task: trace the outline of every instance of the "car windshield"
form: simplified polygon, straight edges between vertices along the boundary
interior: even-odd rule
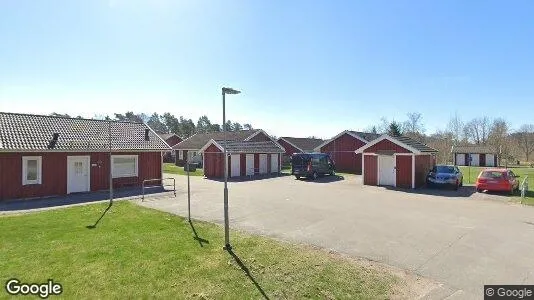
[[[455,168],[452,166],[436,166],[435,168],[435,172],[438,173],[455,173]]]
[[[483,171],[480,176],[482,178],[499,179],[504,177],[504,173],[496,171]]]

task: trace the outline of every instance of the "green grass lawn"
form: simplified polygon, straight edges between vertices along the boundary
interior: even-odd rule
[[[184,171],[184,167],[179,167],[172,163],[164,163],[163,169],[164,173],[168,173],[182,175],[187,175],[187,171]],[[196,169],[196,171],[194,172],[190,172],[190,176],[204,176],[203,169]]]
[[[524,167],[509,167],[515,174],[520,176],[519,181],[523,182],[524,177],[528,175],[528,179],[527,179],[530,192],[527,193],[527,197],[523,201],[524,204],[534,205],[534,168]],[[464,178],[464,184],[474,184],[479,174],[485,167],[476,167],[458,166],[463,174]],[[514,201],[521,201],[520,197],[514,197]]]
[[[304,246],[288,244],[263,237],[250,235],[239,232],[232,232],[235,257],[222,250],[223,230],[219,225],[194,221],[194,230],[184,218],[137,206],[128,202],[118,202],[113,205],[95,226],[91,228],[107,208],[107,204],[94,204],[16,216],[0,216],[0,280],[4,282],[13,277],[27,283],[44,282],[49,278],[63,285],[63,296],[74,298],[194,298],[259,299],[263,293],[270,298],[287,298],[291,299],[310,298],[383,299],[391,297],[399,286],[400,279],[392,274],[359,265],[354,261],[319,250]],[[3,287],[0,298],[8,296]]]

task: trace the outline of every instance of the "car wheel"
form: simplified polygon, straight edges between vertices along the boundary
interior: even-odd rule
[[[300,175],[295,175],[295,177],[298,181],[301,177]]]
[[[459,189],[460,185],[458,182],[454,187],[454,190],[457,191]]]
[[[463,187],[463,178],[460,182],[460,187]]]
[[[336,175],[335,174],[335,172],[333,169],[332,172],[331,170],[329,174],[332,176]]]
[[[510,195],[514,195],[515,190],[514,186],[512,186],[510,191]]]
[[[481,189],[476,188],[476,192],[479,193],[483,192],[482,191]]]
[[[315,180],[319,177],[317,172],[313,172],[312,177],[313,180]]]

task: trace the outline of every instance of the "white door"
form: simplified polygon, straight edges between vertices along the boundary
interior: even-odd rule
[[[260,174],[264,174],[267,173],[267,154],[259,154],[259,172]]]
[[[381,155],[377,157],[379,161],[378,163],[379,167],[378,173],[379,171],[379,185],[390,186],[395,186],[396,176],[395,169],[395,156],[391,155],[392,156],[386,155]]]
[[[486,166],[490,167],[494,167],[494,155],[492,154],[486,154]]]
[[[246,154],[246,175],[249,176],[254,175],[254,154]]]
[[[474,166],[479,166],[480,162],[479,164],[479,154],[470,154],[471,156],[471,164],[469,165]]]
[[[231,177],[236,177],[240,176],[240,154],[232,154],[231,157]]]
[[[279,167],[278,158],[278,154],[271,154],[271,173],[277,173],[279,172],[278,165]]]
[[[457,154],[456,155],[456,165],[460,166],[464,166],[466,165],[465,160],[465,154],[461,154],[459,153]]]
[[[67,156],[67,193],[84,192],[90,191],[90,156]]]

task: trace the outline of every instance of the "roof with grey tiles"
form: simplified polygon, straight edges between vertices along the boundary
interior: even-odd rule
[[[498,152],[491,148],[492,147],[481,145],[471,145],[467,146],[456,146],[452,148],[452,152],[455,153],[466,153],[464,154],[472,153],[477,154],[475,153],[482,154],[494,154]]]
[[[284,149],[279,146],[275,143],[271,141],[252,142],[248,141],[227,141],[227,147],[226,149],[228,153],[283,153]],[[224,147],[224,141],[220,140],[215,140],[220,146]]]
[[[436,149],[432,148],[421,142],[409,137],[405,136],[390,136],[390,137],[399,141],[405,144],[422,152],[429,153],[439,152]]]
[[[109,151],[110,135],[111,128],[111,148],[115,151],[163,151],[171,148],[154,132],[146,124],[140,123],[109,121],[61,117],[0,112],[0,151],[87,151],[92,152]],[[52,142],[54,133],[58,133],[59,135],[56,143]],[[145,130],[148,130],[148,142],[145,138]]]
[[[370,142],[374,140],[379,137],[380,137],[380,134],[378,134],[366,132],[350,131],[352,134],[356,135],[365,140],[368,142]]]
[[[311,138],[304,138],[286,137],[282,137],[279,139],[283,139],[292,144],[304,152],[313,152],[315,148],[322,144],[325,141],[321,139]]]
[[[212,132],[208,133],[197,133],[192,136],[173,146],[173,149],[180,150],[199,150],[211,140],[223,140],[223,132]],[[258,131],[260,130],[258,129],[254,130],[248,130],[234,131],[226,132],[226,139],[229,141],[243,141]]]

